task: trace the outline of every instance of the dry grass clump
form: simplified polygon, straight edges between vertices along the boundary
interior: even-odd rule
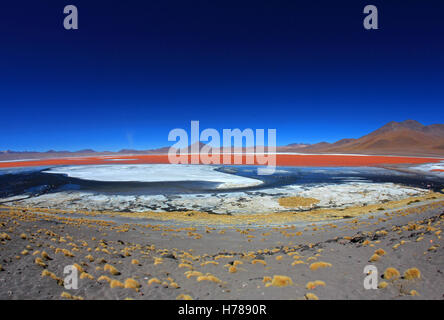
[[[204,281],[209,281],[217,283],[220,283],[221,281],[220,279],[215,276],[208,274],[209,275],[201,276],[197,277],[197,281],[199,282]]]
[[[137,291],[139,291],[139,289],[141,286],[139,282],[131,278],[129,278],[125,280],[125,282],[124,287],[126,288],[133,289]]]
[[[198,277],[204,275],[201,272],[197,271],[188,271],[184,273],[188,279],[189,279],[194,276],[194,277]]]
[[[84,271],[83,267],[76,263],[73,264],[73,265],[78,271],[80,273],[84,272]]]
[[[388,283],[384,281],[383,281],[378,284],[378,288],[383,289],[387,287],[388,285]]]
[[[58,285],[63,286],[64,282],[63,279],[62,279],[58,277],[53,273],[45,269],[44,271],[43,269],[41,276],[44,277],[49,277],[57,281]]]
[[[400,274],[398,270],[394,268],[390,267],[386,269],[384,273],[384,279],[391,280],[395,280],[399,278],[400,276]]]
[[[112,288],[123,288],[126,286],[123,283],[118,280],[114,280],[116,279],[112,280],[111,279],[110,286]]]
[[[95,261],[94,260],[93,256],[92,255],[88,255],[84,257],[89,260],[91,262]]]
[[[230,273],[236,273],[237,272],[237,268],[234,266],[230,266],[228,270]]]
[[[311,205],[319,203],[319,200],[314,198],[307,198],[295,196],[296,197],[283,197],[278,200],[280,206],[287,207],[304,207],[311,206]]]
[[[412,296],[419,296],[420,294],[415,290],[411,290],[409,294]]]
[[[319,300],[319,299],[315,294],[311,293],[307,293],[306,295],[305,293],[305,298],[308,300]]]
[[[371,262],[379,261],[381,257],[381,256],[375,253],[375,254],[372,255],[369,260]]]
[[[108,277],[109,276],[104,275],[100,276],[97,280],[98,282],[107,281],[109,284],[111,281],[112,280]]]
[[[202,263],[201,262],[201,266],[205,266],[210,264],[214,265],[218,265],[219,263],[215,261],[207,261]]]
[[[48,267],[47,266],[41,258],[37,257],[34,262],[36,262],[34,263],[44,268]]]
[[[181,294],[177,296],[176,299],[177,300],[193,300],[191,296],[189,295],[183,294]]]
[[[382,256],[386,254],[386,252],[384,250],[380,248],[380,249],[375,250],[375,251],[374,253],[380,256]]]
[[[46,251],[42,251],[41,253],[41,257],[47,260],[52,260]]]
[[[404,278],[408,280],[420,279],[419,278],[421,277],[421,273],[419,269],[415,268],[410,268],[404,272]]]
[[[75,255],[70,251],[66,249],[56,248],[55,252],[56,254],[60,252],[62,252],[65,256],[70,257],[74,257]]]
[[[255,259],[250,262],[253,264],[261,264],[265,266],[268,264],[263,260],[259,259]]]
[[[233,266],[237,267],[239,265],[243,264],[243,262],[239,260],[235,260],[234,262],[233,260]]]
[[[141,265],[139,261],[140,260],[134,259],[132,259],[131,264],[140,266]]]
[[[266,287],[272,286],[279,287],[283,287],[291,285],[293,285],[293,282],[291,278],[287,276],[279,275],[274,275],[272,281],[266,283]]]
[[[83,297],[79,296],[72,295],[66,292],[62,292],[61,297],[72,300],[84,300]]]
[[[94,280],[94,277],[90,274],[86,272],[82,272],[80,275],[80,279],[84,279],[86,278],[92,280]]]
[[[0,233],[0,240],[11,240],[11,237],[6,233]]]
[[[105,264],[104,269],[104,271],[107,271],[113,275],[120,275],[120,272],[113,266],[109,264]]]
[[[151,278],[148,282],[147,281],[148,285],[150,285],[154,283],[159,284],[161,284],[161,281],[157,278]]]
[[[315,262],[313,263],[309,266],[310,270],[316,270],[320,268],[332,267],[331,266],[333,265],[330,263],[319,261],[320,262]]]
[[[292,262],[291,266],[294,266],[300,264],[305,264],[305,262],[301,260],[296,260]]]
[[[271,282],[272,280],[272,278],[268,276],[264,276],[263,281],[263,283]]]
[[[312,282],[311,281],[306,284],[306,289],[311,290],[312,290],[319,286],[324,286],[326,285],[324,281],[318,280]]]

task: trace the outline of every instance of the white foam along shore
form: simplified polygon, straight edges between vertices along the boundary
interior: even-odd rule
[[[441,170],[444,170],[444,161],[442,161],[438,163],[431,163],[423,164],[416,166],[414,166],[410,167],[411,170],[432,175],[433,175],[444,178],[444,172]]]
[[[54,174],[64,174],[70,177],[86,180],[102,181],[109,182],[156,182],[189,181],[200,181],[220,183],[217,187],[219,189],[236,188],[256,186],[264,183],[260,180],[244,177],[222,172],[216,171],[217,167],[204,165],[162,164],[137,164],[133,165],[99,165],[55,167],[43,172]]]

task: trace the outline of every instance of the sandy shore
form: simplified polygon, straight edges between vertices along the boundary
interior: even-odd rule
[[[444,299],[444,258],[442,232],[444,221],[444,201],[438,198],[413,201],[393,207],[379,208],[365,215],[345,216],[338,220],[310,221],[295,219],[280,227],[261,226],[256,222],[225,221],[221,223],[193,223],[192,219],[179,219],[159,220],[154,216],[139,218],[117,214],[111,215],[63,214],[32,209],[0,208],[0,299],[67,299],[71,298],[96,299],[172,299],[181,298],[206,299]],[[63,267],[75,264],[82,270],[78,290],[68,290],[63,287]],[[365,265],[377,266],[380,288],[366,290],[363,285]],[[388,268],[394,268],[400,273],[392,272],[392,278],[383,275]]]

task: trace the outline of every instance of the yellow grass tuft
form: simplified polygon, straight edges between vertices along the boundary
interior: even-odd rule
[[[119,275],[120,273],[115,267],[109,264],[105,264],[104,269],[104,271],[107,271],[113,275]]]
[[[384,279],[391,280],[395,280],[399,278],[400,276],[400,274],[398,270],[394,268],[390,267],[386,269],[384,273]]]
[[[411,290],[409,294],[412,296],[419,296],[420,294],[415,290]]]
[[[189,295],[183,294],[181,294],[177,296],[176,299],[177,300],[193,300],[191,296]]]
[[[237,272],[237,268],[234,266],[230,266],[228,270],[230,273],[236,273]]]
[[[220,279],[212,275],[204,275],[206,276],[201,276],[197,277],[197,281],[199,282],[204,281],[208,281],[218,283],[222,282],[221,281]]]
[[[39,258],[36,258],[34,262],[36,262],[34,263],[44,268],[48,267],[47,266],[42,259],[38,257]]]
[[[325,282],[320,280],[317,280],[313,282],[308,282],[306,285],[306,289],[311,290],[312,290],[319,286],[325,286]]]
[[[383,281],[378,284],[378,288],[383,289],[387,287],[388,285],[388,283],[384,281]]]
[[[264,276],[263,281],[263,283],[267,283],[272,281],[272,278],[268,276]]]
[[[316,270],[320,268],[332,267],[331,266],[333,265],[331,264],[326,262],[318,261],[320,262],[315,262],[313,263],[309,266],[310,270]]]
[[[305,264],[305,262],[301,260],[297,260],[293,261],[291,265],[294,266],[300,264]]]
[[[118,280],[114,280],[116,279],[112,280],[111,279],[110,286],[112,288],[123,288],[126,286],[123,283]]]
[[[141,265],[139,261],[140,260],[134,259],[132,259],[131,264],[140,266]]]
[[[291,278],[287,276],[279,275],[274,275],[272,280],[271,283],[267,283],[266,286],[284,287],[286,286],[293,285],[293,282]]]
[[[259,259],[255,259],[250,262],[253,264],[261,264],[265,266],[268,264],[263,260]]]
[[[125,285],[124,283],[125,288],[133,289],[137,291],[139,291],[139,289],[141,286],[139,282],[131,278],[129,278],[125,280]]]
[[[305,298],[308,300],[319,300],[319,299],[315,294],[311,293],[307,293],[306,295],[305,293]]]
[[[84,270],[83,267],[76,263],[73,264],[73,265],[78,271],[79,272],[81,273],[85,271]]]
[[[62,292],[61,297],[72,300],[83,300],[83,297],[72,295],[66,292]]]
[[[207,261],[202,263],[201,262],[201,266],[205,266],[210,264],[214,265],[218,265],[219,263],[215,261]]]
[[[159,284],[161,284],[161,281],[157,278],[152,278],[147,282],[148,284],[149,285],[150,285],[154,283]]]
[[[80,279],[83,279],[87,278],[91,280],[94,280],[94,277],[90,274],[86,272],[82,272],[80,275]]]
[[[66,249],[62,249],[60,250],[65,256],[70,257],[74,257],[74,254],[70,251]],[[57,250],[56,248],[56,252],[57,254]]]
[[[88,255],[84,257],[89,260],[91,262],[95,261],[94,260],[93,256],[92,255]]]
[[[406,270],[404,274],[404,278],[408,280],[420,279],[419,278],[421,277],[421,273],[419,269],[415,268],[411,268],[407,270]]]
[[[0,233],[0,240],[11,240],[11,237],[6,233]]]
[[[381,256],[375,253],[375,254],[372,255],[369,260],[371,262],[379,261],[381,257]]]
[[[382,256],[386,254],[386,252],[384,250],[380,248],[380,249],[375,250],[375,251],[374,253],[380,256]]]
[[[42,251],[41,253],[41,257],[47,260],[52,260],[46,251]]]
[[[108,277],[109,276],[104,275],[100,276],[97,280],[98,282],[107,281],[109,284],[111,281],[112,280]]]
[[[204,275],[201,272],[197,271],[188,271],[184,273],[188,279],[194,276],[196,277]]]
[[[233,263],[233,266],[237,267],[239,265],[243,264],[243,262],[239,260],[235,260]]]

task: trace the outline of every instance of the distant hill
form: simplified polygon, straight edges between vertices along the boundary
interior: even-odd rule
[[[390,122],[378,129],[358,139],[343,139],[333,143],[320,143],[302,148],[298,148],[296,152],[331,153],[344,153],[394,155],[444,156],[444,124],[435,124],[426,126],[414,120],[407,120],[402,122]]]
[[[356,154],[383,155],[436,156],[444,156],[444,124],[440,124],[424,125],[414,120],[406,120],[401,122],[392,121],[380,128],[358,139],[349,138],[340,140],[334,143],[322,142],[310,145],[305,143],[294,143],[284,146],[280,146],[276,148],[277,152],[316,153],[325,153],[329,154],[333,153]],[[67,151],[58,151],[50,150],[46,152],[20,151],[0,151],[0,161],[32,159],[41,159],[71,157],[91,156],[143,154],[165,154],[169,152],[170,147],[162,147],[162,148],[143,150],[123,149],[117,152],[97,152],[91,149],[86,149],[73,152]],[[243,152],[254,152],[254,148],[253,147],[243,148]],[[199,142],[199,151],[206,144]],[[224,152],[229,152],[227,148],[222,148]]]

